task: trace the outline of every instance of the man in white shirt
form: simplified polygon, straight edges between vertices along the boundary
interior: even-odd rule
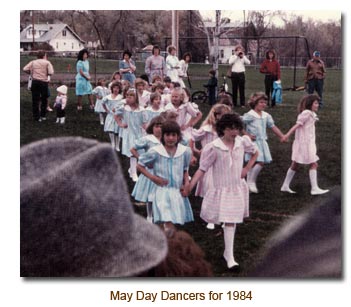
[[[239,45],[234,48],[234,53],[229,60],[229,64],[232,65],[231,72],[232,89],[233,99],[233,104],[235,108],[237,105],[237,93],[239,88],[240,99],[240,103],[241,107],[245,107],[245,64],[249,65],[251,63],[249,59],[245,56],[244,51],[242,46]]]

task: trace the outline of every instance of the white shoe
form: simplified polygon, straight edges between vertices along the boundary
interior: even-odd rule
[[[324,194],[329,192],[329,191],[328,189],[324,190],[319,188],[316,188],[311,190],[311,195],[319,195]]]
[[[226,256],[224,254],[223,256],[225,260],[226,260],[228,269],[230,269],[236,266],[240,266],[239,265],[234,259],[234,257],[229,257],[231,258],[227,260]]]
[[[116,146],[115,149],[117,152],[120,152],[120,148]]]
[[[212,223],[208,223],[206,227],[207,229],[214,230],[215,229],[215,225]]]
[[[100,121],[100,125],[104,125],[104,122],[102,121]]]
[[[255,183],[248,183],[248,187],[250,192],[252,193],[256,193],[257,195],[258,191],[257,187]]]
[[[58,117],[56,120],[56,123],[60,123],[60,119]]]
[[[291,187],[282,186],[280,190],[282,192],[287,192],[292,194],[296,194],[297,193],[289,188]]]
[[[138,181],[138,177],[137,174],[131,174],[131,179],[132,177],[133,182],[137,182]]]
[[[41,119],[40,117],[41,121],[45,121],[46,119],[46,117],[41,117]]]
[[[153,223],[153,218],[148,216],[147,219],[148,222]]]

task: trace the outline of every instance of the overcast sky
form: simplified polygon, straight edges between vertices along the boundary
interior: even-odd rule
[[[330,21],[340,21],[341,17],[341,11],[325,10],[283,10],[284,13],[286,13],[286,17],[290,17],[294,15],[298,16],[302,16],[303,20],[305,21],[312,17],[313,20],[325,22]],[[229,17],[233,23],[242,23],[244,18],[244,10],[222,10],[222,17]],[[208,17],[214,20],[215,15],[215,11],[204,10],[200,11],[204,17]],[[282,25],[281,18],[275,18],[274,22],[277,26]],[[247,18],[248,11],[246,9],[245,13]]]

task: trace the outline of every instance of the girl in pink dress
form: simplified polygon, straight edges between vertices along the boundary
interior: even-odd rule
[[[246,182],[244,178],[255,162],[258,155],[258,151],[256,146],[247,135],[242,137],[239,135],[243,128],[243,123],[238,114],[224,114],[216,124],[216,130],[219,138],[206,145],[202,152],[200,162],[199,168],[193,176],[189,186],[189,192],[210,168],[212,168],[213,184],[205,193],[201,210],[200,217],[207,222],[217,224],[224,223],[224,239],[225,249],[223,255],[227,263],[228,269],[238,265],[234,258],[234,240],[236,223],[242,223],[244,218],[249,216],[249,190]],[[251,154],[251,158],[244,168],[243,161],[245,152]]]
[[[290,184],[297,170],[298,164],[309,164],[310,166],[309,174],[311,186],[311,195],[318,195],[327,193],[329,190],[319,189],[317,181],[317,169],[318,165],[317,162],[319,158],[316,153],[315,130],[315,123],[318,119],[316,112],[318,111],[320,98],[316,95],[307,95],[302,98],[299,104],[299,113],[296,124],[284,136],[282,140],[286,142],[290,135],[295,132],[295,139],[292,148],[292,164],[288,170],[283,184],[281,188],[281,192],[296,193],[296,192],[290,189]]]
[[[197,149],[194,142],[200,142],[202,149],[209,143],[218,138],[215,125],[218,120],[225,114],[232,113],[232,110],[229,106],[221,104],[215,104],[211,109],[207,117],[204,121],[199,129],[192,129],[189,145],[192,150],[194,156],[199,159],[201,154],[201,150]],[[204,176],[198,183],[196,188],[195,195],[196,196],[204,197],[205,192],[209,187],[213,185],[212,180],[212,169],[209,169]],[[208,229],[214,229],[215,225],[212,223],[208,223],[207,226]]]

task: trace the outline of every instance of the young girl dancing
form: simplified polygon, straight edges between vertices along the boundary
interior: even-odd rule
[[[193,155],[200,159],[201,150],[197,149],[194,142],[201,142],[201,148],[203,149],[206,145],[214,140],[218,137],[215,126],[217,121],[225,114],[232,113],[232,109],[229,106],[221,104],[215,104],[211,109],[207,117],[204,121],[199,129],[193,129],[191,133],[192,137],[189,143],[190,148],[192,149]],[[203,178],[198,182],[197,187],[195,192],[195,196],[204,197],[205,192],[209,187],[213,185],[212,180],[212,168],[210,168],[205,174]],[[215,225],[212,223],[208,223],[207,226],[208,229],[214,229]]]
[[[111,93],[103,98],[102,105],[107,114],[105,121],[104,129],[109,135],[112,147],[117,151],[120,151],[119,145],[120,143],[120,130],[118,124],[115,122],[114,117],[118,108],[120,108],[123,104],[123,96],[121,95],[122,87],[120,82],[117,81],[112,83],[111,88]]]
[[[96,100],[94,109],[95,113],[97,113],[99,114],[100,124],[103,125],[104,125],[104,113],[106,113],[106,112],[103,106],[103,98],[109,94],[110,94],[110,90],[104,85],[106,85],[106,81],[104,78],[100,78],[97,83],[97,87],[94,88],[92,92],[92,94],[96,96]]]
[[[298,109],[299,113],[296,124],[290,129],[283,139],[285,142],[291,134],[295,132],[295,139],[292,146],[292,164],[288,170],[283,184],[281,188],[281,192],[296,193],[296,192],[290,189],[290,184],[297,170],[298,164],[310,164],[309,176],[311,185],[311,195],[318,195],[327,193],[329,190],[320,189],[317,182],[317,169],[318,165],[317,162],[319,158],[316,153],[315,128],[315,123],[318,119],[316,112],[318,111],[320,98],[316,95],[307,95],[302,98],[299,104],[299,108]]]
[[[152,119],[149,124],[146,130],[147,135],[140,138],[136,140],[134,146],[130,151],[134,157],[139,158],[139,152],[137,151],[143,150],[146,152],[150,149],[157,145],[161,144],[162,125],[165,121],[162,116],[157,116]],[[146,203],[147,215],[147,220],[152,223],[152,202],[154,193],[155,185],[150,179],[141,174],[138,180],[135,185],[131,195],[133,196],[135,200]],[[153,169],[146,169],[151,173],[153,174]]]
[[[150,95],[150,106],[145,109],[147,116],[148,122],[150,122],[153,118],[159,116],[163,111],[164,113],[164,109],[165,108],[161,107],[161,96],[159,93],[155,92]]]
[[[191,191],[196,184],[212,166],[213,185],[206,190],[201,209],[200,217],[207,222],[217,224],[224,223],[224,242],[225,248],[223,256],[227,263],[228,269],[238,265],[234,258],[234,238],[237,223],[242,223],[244,218],[249,216],[249,192],[245,177],[250,169],[254,164],[258,155],[258,149],[248,136],[241,137],[240,133],[243,128],[243,123],[238,114],[225,114],[216,122],[216,130],[219,137],[212,142],[206,145],[201,154],[199,169],[195,173],[191,180],[188,192]],[[243,160],[245,152],[251,154],[251,158],[244,168],[243,166]]]
[[[267,135],[266,128],[271,128],[274,133],[282,140],[283,134],[279,128],[275,124],[271,115],[264,111],[267,105],[268,97],[262,92],[258,92],[251,95],[248,103],[251,108],[251,110],[243,115],[243,120],[245,127],[245,131],[258,147],[259,153],[255,166],[248,172],[247,181],[250,192],[254,193],[258,193],[256,182],[258,175],[265,164],[269,164],[272,160],[271,154],[269,148],[267,141]],[[245,161],[248,161],[250,157],[246,154]]]
[[[156,184],[154,197],[152,206],[154,223],[162,223],[165,230],[173,228],[173,224],[182,224],[193,221],[193,215],[190,203],[187,197],[183,197],[184,191],[188,190],[189,178],[188,170],[191,158],[191,152],[190,148],[182,145],[179,142],[181,138],[181,133],[179,125],[173,121],[163,123],[162,128],[161,145],[155,146],[145,153],[139,156],[138,170]],[[153,174],[149,172],[146,166],[153,169]]]
[[[138,139],[144,135],[144,128],[146,128],[147,120],[145,109],[139,106],[138,97],[135,89],[129,89],[126,94],[126,104],[120,108],[116,111],[115,119],[120,128],[124,128],[123,134],[122,147],[122,154],[130,158],[130,162],[129,175],[135,183],[138,179],[136,167],[137,165],[137,160],[135,156],[134,158],[129,150],[134,147],[134,142]]]

